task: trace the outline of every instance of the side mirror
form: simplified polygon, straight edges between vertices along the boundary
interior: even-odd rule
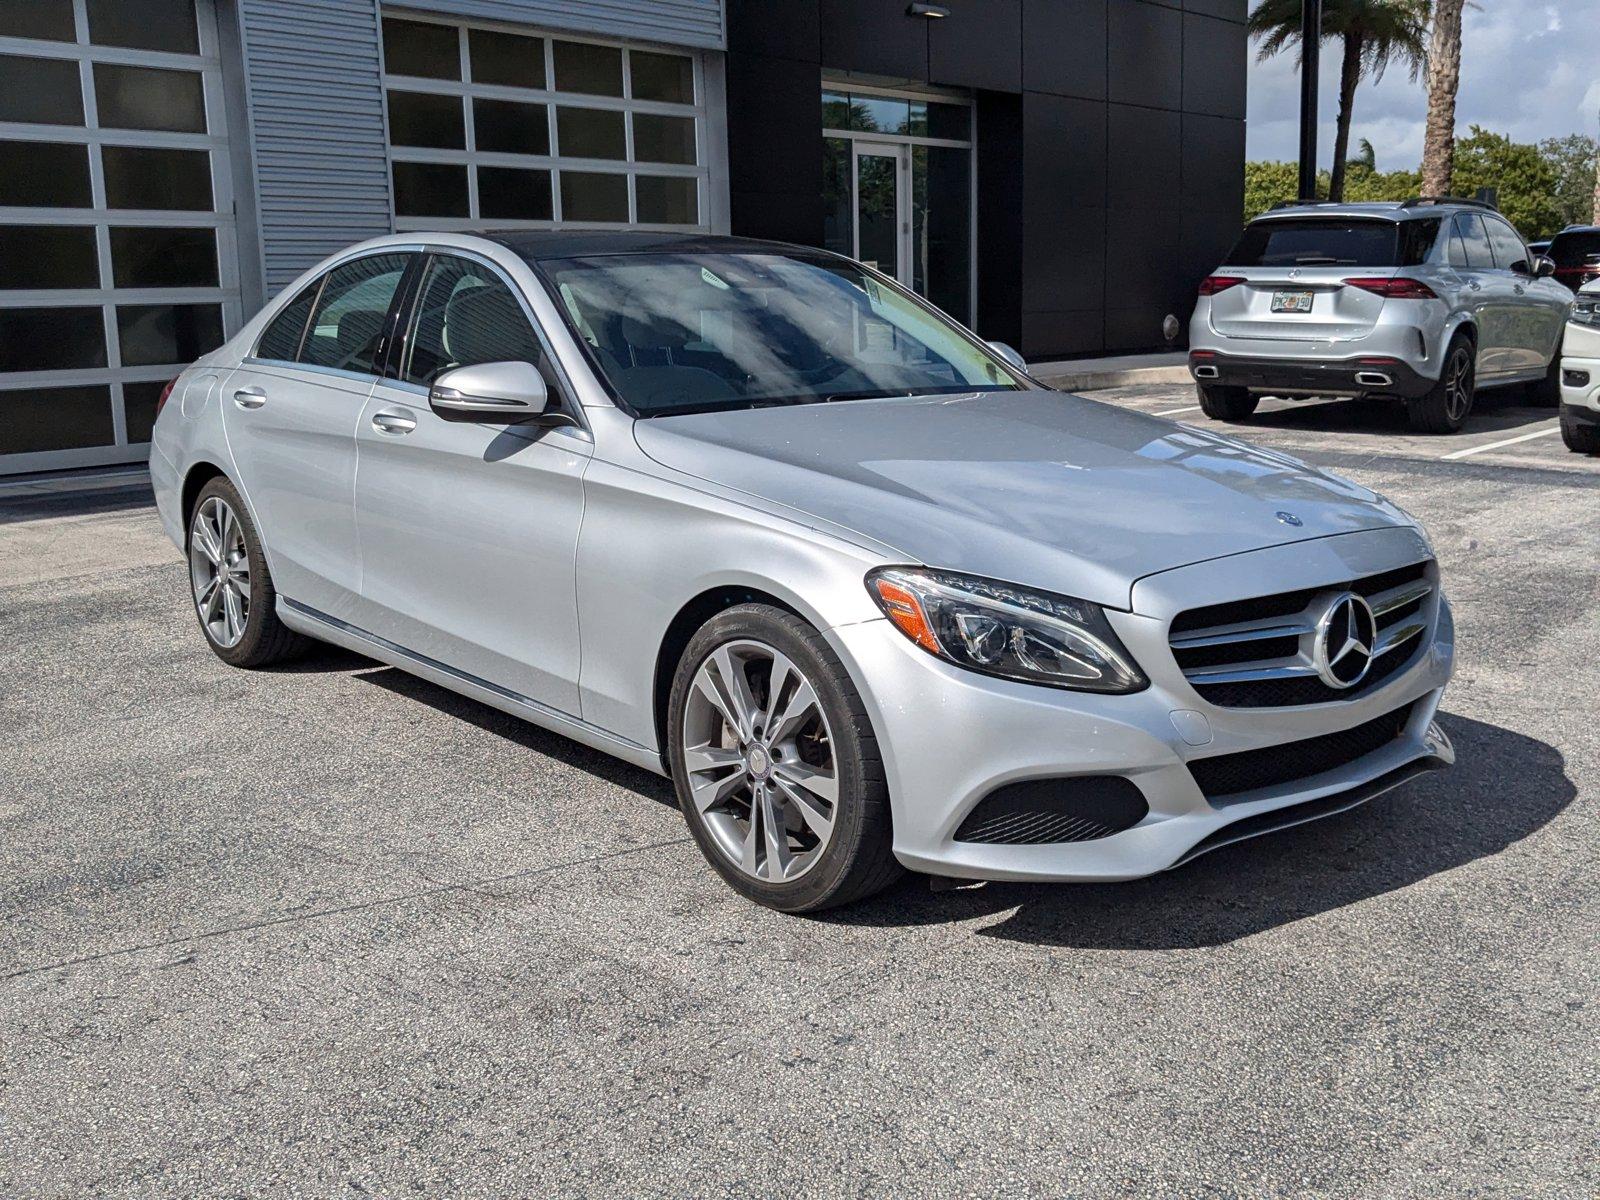
[[[431,409],[444,419],[460,421],[487,421],[511,423],[535,419],[543,415],[548,403],[548,388],[543,378],[531,363],[506,361],[459,367],[445,372],[436,378],[430,390],[429,401]]]
[[[1544,255],[1535,255],[1533,262],[1533,274],[1535,278],[1545,278],[1553,276],[1557,270],[1557,266],[1553,259]]]
[[[997,341],[991,341],[987,343],[988,347],[1015,369],[1025,373],[1029,370],[1026,360],[1013,348],[1005,343]]]

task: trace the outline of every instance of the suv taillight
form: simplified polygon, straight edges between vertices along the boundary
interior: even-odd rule
[[[1422,300],[1437,299],[1436,293],[1423,282],[1402,276],[1393,278],[1351,278],[1343,281],[1346,286],[1356,287],[1390,299],[1407,299]]]
[[[1211,296],[1228,289],[1245,281],[1243,277],[1220,275],[1210,275],[1199,284],[1198,294],[1203,297]]]
[[[155,407],[155,416],[158,417],[172,393],[175,385],[178,381],[176,377],[166,383],[159,395]]]

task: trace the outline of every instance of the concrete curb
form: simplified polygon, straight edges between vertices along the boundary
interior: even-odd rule
[[[1075,372],[1058,370],[1044,371],[1035,369],[1032,373],[1043,382],[1062,391],[1082,391],[1143,384],[1178,384],[1192,382],[1186,366],[1168,367],[1138,368],[1123,370]]]

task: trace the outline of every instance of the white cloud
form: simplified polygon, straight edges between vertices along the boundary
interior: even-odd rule
[[[1600,0],[1478,0],[1478,8],[1469,7],[1464,18],[1462,80],[1457,106],[1458,129],[1477,124],[1526,142],[1578,132],[1600,133]],[[1373,143],[1380,169],[1415,168],[1420,157],[1426,108],[1425,83],[1411,82],[1404,68],[1394,65],[1380,81],[1363,83],[1357,92],[1351,136],[1352,151],[1363,136]],[[1298,145],[1298,73],[1292,50],[1258,65],[1252,44],[1246,148],[1250,159],[1295,159]],[[1338,45],[1328,42],[1322,49],[1318,158],[1324,166],[1331,161],[1338,88]]]

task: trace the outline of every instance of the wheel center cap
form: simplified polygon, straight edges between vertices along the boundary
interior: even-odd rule
[[[760,746],[752,746],[746,754],[746,767],[750,775],[758,779],[765,779],[771,772],[771,759],[767,750]]]

